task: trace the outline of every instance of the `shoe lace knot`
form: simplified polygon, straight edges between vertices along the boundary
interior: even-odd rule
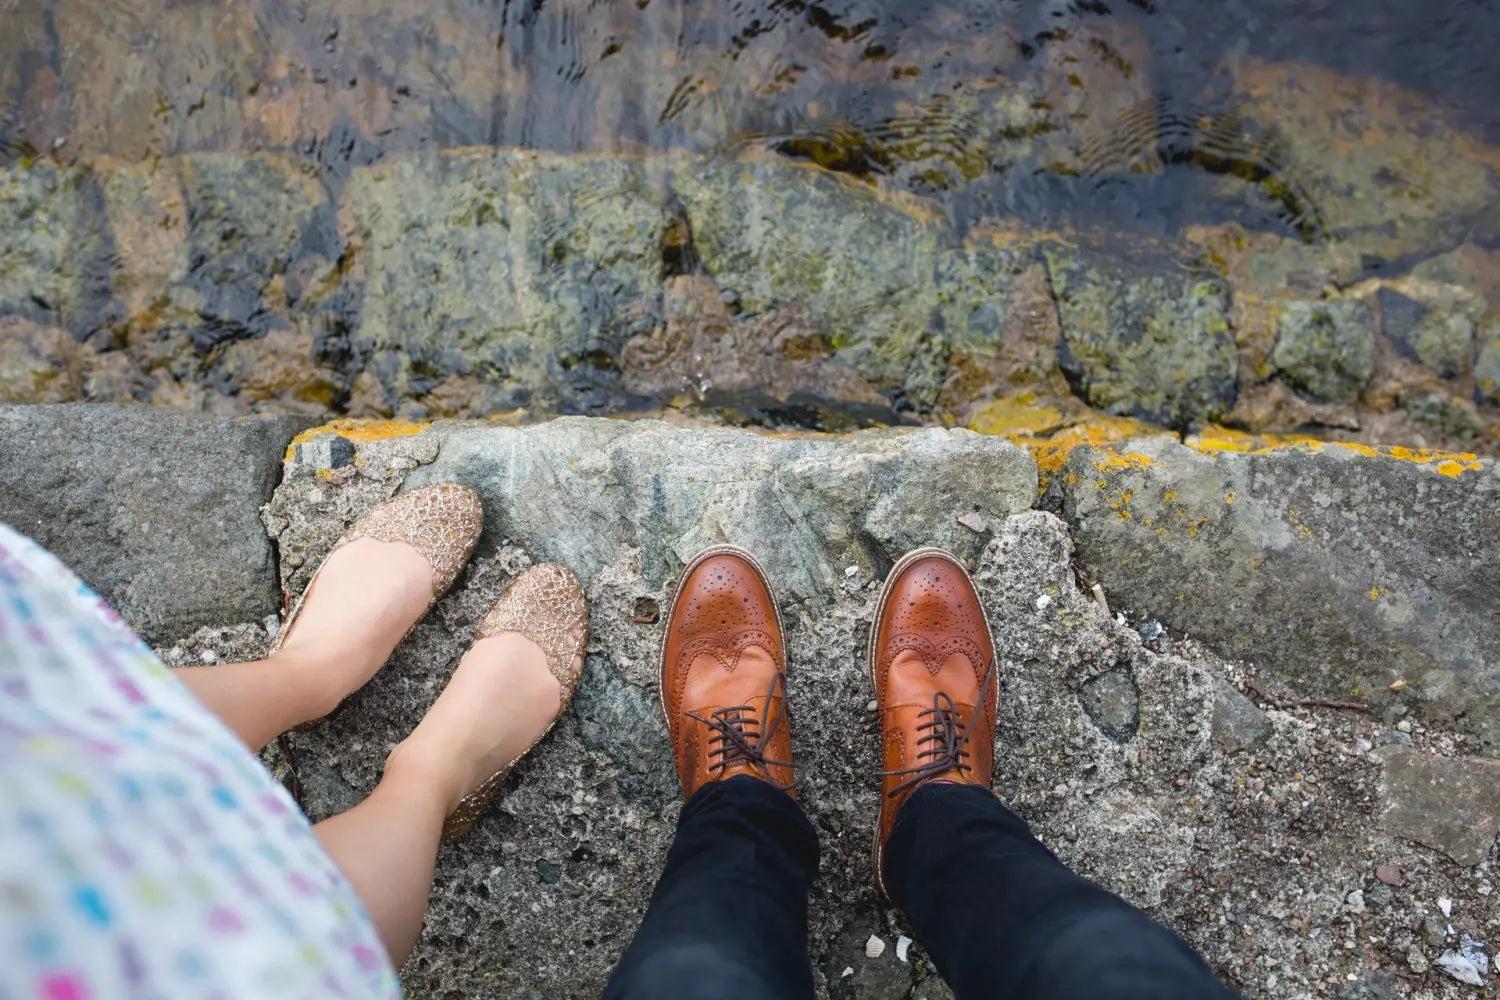
[[[760,772],[765,779],[783,791],[789,791],[800,784],[793,761],[766,757],[766,751],[776,734],[786,724],[785,675],[777,671],[768,689],[763,709],[748,704],[720,707],[706,716],[693,712],[685,712],[686,716],[703,724],[709,729],[708,754],[710,772],[717,779],[731,766],[746,765]],[[786,767],[794,770],[794,779],[785,785],[775,781],[770,776],[770,767]],[[769,717],[763,728],[761,718],[763,710]],[[777,709],[769,711],[774,700]]]
[[[945,690],[934,693],[932,707],[920,711],[917,729],[920,736],[917,742],[914,767],[880,771],[881,778],[905,776],[888,794],[893,799],[907,790],[946,773],[955,772],[964,777],[974,769],[970,747],[975,719],[979,714],[995,672],[993,662],[981,683],[976,702],[966,719],[953,699]]]

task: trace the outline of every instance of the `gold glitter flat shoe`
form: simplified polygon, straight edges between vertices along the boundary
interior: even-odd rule
[[[423,556],[433,571],[432,594],[425,609],[406,631],[407,635],[452,585],[473,552],[483,529],[483,512],[479,496],[469,488],[454,484],[434,484],[403,493],[377,506],[348,530],[328,553],[288,615],[267,655],[278,652],[291,634],[324,568],[340,549],[357,539],[368,538],[383,542],[407,544]],[[289,772],[291,791],[298,802],[302,802],[300,782],[288,737],[284,734],[277,740]],[[299,730],[322,720],[318,719],[303,724]]]
[[[586,600],[580,582],[572,571],[557,564],[541,564],[527,570],[506,589],[480,626],[474,642],[515,631],[535,643],[543,651],[548,668],[561,687],[559,710],[543,732],[520,754],[463,798],[445,823],[442,838],[445,843],[463,838],[491,805],[512,768],[551,731],[571,701],[583,669],[588,632],[588,616]]]

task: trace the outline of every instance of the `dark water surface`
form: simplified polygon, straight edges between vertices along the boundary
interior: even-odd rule
[[[1500,7],[1489,0],[904,0],[726,2],[722,0],[411,0],[308,3],[267,0],[9,0],[3,5],[5,69],[0,144],[10,155],[147,157],[205,150],[290,149],[333,176],[397,150],[493,144],[564,152],[677,149],[730,154],[752,145],[945,200],[957,222],[1000,211],[1041,225],[1100,218],[1131,228],[1167,232],[1187,222],[1232,219],[1321,236],[1318,209],[1291,181],[1266,183],[1281,167],[1272,143],[1233,113],[1236,73],[1249,61],[1304,64],[1417,91],[1448,124],[1500,145]],[[1078,159],[1045,170],[1015,151],[1018,144],[1062,127],[1086,137]],[[1009,123],[994,121],[993,98],[1010,89],[1017,95]],[[1225,173],[1253,182],[1229,195],[1211,177]]]
[[[1217,419],[1252,429],[1368,426],[1350,407],[1419,414],[1442,440],[1499,434],[1500,371],[1500,7],[1495,0],[384,0],[0,0],[0,316],[25,320],[26,347],[0,358],[42,389],[0,393],[6,399],[124,398],[234,409],[278,406],[353,413],[468,414],[514,405],[605,413],[714,383],[754,398],[815,398],[830,383],[856,423],[916,414],[967,422],[980,401],[1020,391],[1077,396],[1093,408],[1182,428]],[[697,370],[715,353],[741,372],[728,379]],[[482,150],[538,150],[542,158],[485,160]],[[866,268],[852,242],[874,240]],[[783,237],[802,263],[782,267]]]

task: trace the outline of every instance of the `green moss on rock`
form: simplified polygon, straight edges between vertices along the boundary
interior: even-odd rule
[[[1129,415],[1182,430],[1215,418],[1232,409],[1236,396],[1237,352],[1228,321],[1228,300],[1225,286],[1217,279],[1178,276],[1169,269],[1130,271],[1067,251],[1049,254],[1053,286],[1062,328],[1060,366],[1077,393],[1093,406],[1112,414]]]
[[[87,169],[59,166],[47,161],[22,160],[0,170],[0,312],[17,313],[44,323],[59,325],[77,332],[87,328],[103,303],[107,251],[98,195]]]
[[[653,184],[642,161],[623,157],[566,157],[540,153],[465,148],[433,156],[396,159],[353,172],[340,213],[363,274],[361,338],[378,352],[398,351],[420,379],[472,373],[491,384],[514,387],[519,403],[535,390],[546,403],[559,401],[559,360],[600,353],[614,358],[629,335],[650,330],[660,314],[664,217],[659,186]]]
[[[800,303],[838,348],[838,358],[884,389],[902,387],[908,376],[908,366],[929,333],[939,296],[932,263],[947,236],[947,224],[916,209],[884,203],[871,192],[830,173],[789,164],[692,160],[680,163],[673,175],[674,190],[687,210],[697,249],[705,268],[745,311],[760,311]]]
[[[1271,356],[1271,363],[1293,387],[1313,400],[1324,402],[1354,402],[1373,377],[1375,361],[1375,339],[1373,314],[1365,302],[1352,300],[1296,301],[1285,303],[1279,318],[1276,345]]]

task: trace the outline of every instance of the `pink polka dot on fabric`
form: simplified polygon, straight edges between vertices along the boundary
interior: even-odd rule
[[[382,970],[385,965],[383,958],[373,949],[363,944],[356,944],[350,951],[363,971],[374,972]]]
[[[59,973],[45,976],[39,984],[38,996],[43,1000],[88,1000],[93,995],[80,977],[70,973]]]
[[[215,907],[209,913],[209,926],[217,934],[231,934],[241,932],[244,928],[243,922],[237,913],[223,907]]]

